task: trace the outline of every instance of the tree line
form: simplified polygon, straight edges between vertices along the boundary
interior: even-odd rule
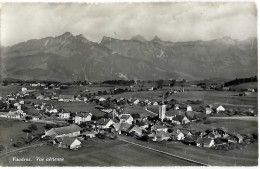
[[[253,77],[245,78],[241,78],[239,79],[237,78],[231,81],[227,82],[224,83],[225,88],[226,87],[234,85],[238,85],[244,83],[257,82],[258,80],[257,76],[251,76]]]

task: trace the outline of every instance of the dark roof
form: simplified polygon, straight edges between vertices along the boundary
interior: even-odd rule
[[[142,129],[137,126],[133,126],[129,131],[129,132],[134,131],[140,134],[141,136],[142,132]]]
[[[191,131],[185,130],[181,130],[182,133],[186,135],[189,133],[191,133]]]
[[[71,126],[67,126],[58,128],[54,128],[54,130],[58,135],[67,134],[79,131],[82,129],[78,126],[76,125],[69,125]]]
[[[113,123],[112,125],[115,129],[117,131],[121,130],[120,129],[121,123]]]
[[[127,132],[131,130],[134,126],[134,125],[126,123],[121,123],[120,128],[121,131]]]
[[[224,142],[219,138],[215,138],[217,139],[214,139],[215,144],[223,144]]]
[[[80,114],[76,114],[76,116],[83,117],[87,117],[91,114],[87,113],[78,113]]]
[[[166,137],[170,137],[170,134],[163,131],[160,131],[156,133],[156,136],[161,138]]]
[[[102,118],[98,120],[97,123],[97,124],[104,125],[105,125],[111,120],[109,119]]]
[[[173,110],[169,111],[166,111],[166,116],[170,116],[181,115],[185,115],[185,111],[181,110]]]
[[[85,135],[90,134],[95,134],[95,132],[93,131],[86,131],[81,134]]]
[[[168,126],[158,125],[158,124],[153,126],[155,127],[153,128],[158,129],[166,129],[167,127]]]
[[[131,115],[129,114],[122,114],[120,118],[121,119],[127,120],[127,119],[131,117]]]
[[[196,143],[203,144],[211,144],[209,143],[213,140],[210,138],[198,138],[198,141],[197,139]]]
[[[176,115],[172,120],[181,122],[183,120],[184,116],[182,115]]]
[[[63,145],[65,145],[69,146],[77,139],[75,138],[67,137],[63,137],[62,141],[61,141]]]

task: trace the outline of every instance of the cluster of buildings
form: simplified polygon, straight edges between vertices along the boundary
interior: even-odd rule
[[[48,136],[53,138],[59,147],[74,149],[79,148],[81,144],[81,140],[82,136],[90,138],[96,137],[99,134],[104,135],[104,133],[113,134],[117,136],[124,135],[135,137],[142,140],[144,137],[148,140],[155,141],[166,141],[173,140],[180,141],[186,144],[190,145],[194,145],[200,147],[209,147],[207,148],[216,147],[227,146],[231,143],[240,143],[243,141],[243,137],[237,133],[229,133],[227,129],[223,128],[208,129],[202,132],[193,130],[175,128],[173,124],[183,125],[191,122],[185,115],[183,119],[183,117],[179,115],[172,116],[168,116],[166,112],[166,105],[160,105],[159,108],[159,116],[151,119],[145,116],[143,117],[138,117],[134,118],[131,114],[122,114],[118,113],[115,109],[102,109],[106,113],[112,113],[114,114],[113,118],[100,118],[96,120],[91,120],[91,114],[88,115],[84,114],[78,114],[75,118],[74,124],[69,126],[57,128],[53,128],[50,130],[46,131],[44,137]],[[83,123],[87,123],[87,131],[79,127],[79,125]],[[171,123],[164,120],[166,119],[171,119]],[[187,112],[193,112],[189,107]]]
[[[21,109],[24,102],[22,98],[30,95],[28,89],[23,87],[21,92],[14,94],[7,95],[3,101],[7,106],[6,108],[9,112],[0,112],[0,117],[19,119],[23,119],[29,116],[31,116],[33,121],[38,121],[42,118],[44,118],[44,114],[49,114],[65,121],[72,120],[72,125],[61,127],[53,128],[45,132],[42,138],[50,137],[53,144],[57,144],[61,148],[77,149],[81,147],[82,138],[92,138],[100,135],[104,136],[105,134],[115,137],[113,136],[125,135],[135,137],[142,140],[161,141],[175,140],[180,141],[186,144],[201,147],[220,147],[227,146],[231,143],[239,143],[243,142],[243,137],[237,133],[231,133],[223,128],[219,128],[209,129],[205,131],[198,131],[183,129],[175,126],[186,125],[201,118],[213,113],[219,113],[227,110],[221,104],[216,107],[210,105],[193,110],[193,107],[187,104],[180,104],[173,100],[167,101],[166,105],[164,99],[162,102],[151,101],[147,99],[142,100],[131,98],[128,99],[124,98],[110,99],[112,98],[95,97],[90,99],[85,97],[70,95],[58,95],[54,93],[50,95],[40,95],[36,96],[36,100],[54,100],[62,102],[73,102],[77,101],[90,102],[96,102],[98,105],[100,110],[106,114],[110,114],[110,117],[100,117],[94,120],[91,112],[77,112],[73,113],[64,111],[64,110],[55,108],[52,104],[48,105],[44,103],[34,104],[33,107],[38,113],[39,115],[29,115]],[[133,117],[133,115],[117,109],[107,106],[106,102],[119,106],[126,104],[138,106],[149,106],[153,107],[158,106],[158,113],[147,109],[146,110],[154,114],[158,114],[158,116],[150,117],[145,116],[141,117]],[[184,90],[176,91],[171,93],[184,92]],[[9,108],[10,103],[15,107]],[[85,127],[79,127],[86,123]]]

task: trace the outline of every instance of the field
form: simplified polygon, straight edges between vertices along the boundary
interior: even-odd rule
[[[55,146],[49,145],[42,147],[38,147],[33,149],[29,149],[25,151],[16,153],[9,156],[2,157],[1,162],[3,166],[190,166],[194,164],[164,155],[148,150],[139,148],[135,146],[123,142],[119,140],[107,140],[93,139],[91,140],[83,141],[82,148],[76,151],[65,149],[58,148]],[[35,160],[35,157],[47,158],[50,157],[60,158],[64,158],[64,162],[39,162]],[[15,162],[11,159],[14,157],[29,157],[34,161],[30,162]]]
[[[251,82],[249,83],[243,83],[238,85],[230,86],[230,88],[235,89],[243,89],[247,88],[256,89],[258,88],[258,82]]]
[[[21,137],[26,138],[26,133],[21,130],[26,129],[32,123],[27,123],[20,121],[16,120],[12,120],[0,118],[0,134],[1,132],[0,138],[0,142],[2,145],[6,147],[9,146],[19,138]],[[38,123],[33,123],[36,124],[38,129],[34,134],[40,134],[44,133],[44,124]]]
[[[199,131],[205,131],[206,129],[210,129],[215,128],[224,127],[228,129],[230,133],[236,132],[242,134],[247,134],[258,133],[258,122],[256,121],[238,120],[233,120],[235,119],[230,120],[222,119],[210,119],[210,124],[198,123],[193,123],[187,128],[189,129]]]
[[[140,141],[130,137],[124,137],[122,136],[124,139],[138,143],[147,146],[155,148],[159,150],[165,151],[171,153],[184,157],[208,164],[212,166],[256,166],[258,163],[258,144],[251,144],[241,150],[236,149],[227,151],[208,149],[210,148],[202,148],[194,146],[189,146],[182,144],[184,143],[176,142],[149,142],[149,143],[142,141]]]
[[[154,152],[136,147],[136,146],[125,143],[118,140],[102,140],[96,138],[92,140],[83,141],[83,147],[77,151],[74,151],[66,149],[61,149],[50,145],[42,147],[33,148],[20,152],[15,153],[1,158],[1,165],[4,166],[77,166],[152,166],[174,166],[191,165],[193,164]],[[148,145],[157,149],[165,151],[182,156],[183,156],[213,165],[239,165],[246,166],[257,165],[257,144],[253,144],[248,146],[242,150],[234,150],[226,152],[224,151],[218,151],[205,148],[199,148],[191,146],[187,146],[181,143],[175,142],[168,142],[166,147],[166,142],[158,143],[150,143]],[[24,122],[8,120],[8,121],[1,119],[1,143],[8,143],[11,138],[25,137],[25,133],[21,130],[25,128],[30,124]],[[217,124],[229,128],[233,126],[236,129],[241,133],[245,134],[257,131],[257,122],[247,121],[240,122],[235,120],[230,121],[222,120],[218,120]],[[35,157],[47,158],[50,157],[60,158],[61,157],[66,160],[63,162],[40,162],[35,160]],[[31,162],[16,162],[12,161],[12,157],[31,157],[33,161]],[[192,124],[194,129],[205,129],[216,125]],[[41,133],[43,130],[42,124],[37,124],[39,130],[36,132]],[[147,142],[140,141],[139,143],[147,146]],[[134,139],[134,140],[129,137],[125,137],[135,142],[139,141]],[[7,130],[10,132],[3,132],[3,126],[5,131]],[[240,125],[241,126],[233,125],[239,123]],[[149,158],[147,158],[147,154],[149,154]]]
[[[82,111],[83,112],[90,112],[95,115],[100,116],[104,115],[104,113],[94,107],[97,105],[93,103],[75,102],[64,102],[49,100],[45,101],[32,99],[25,99],[25,101],[29,101],[35,103],[41,103],[43,102],[49,104],[53,104],[54,107],[58,109],[64,109],[65,111],[78,112]]]
[[[11,93],[14,93],[22,91],[21,90],[21,86],[13,85],[5,86],[1,86],[0,84],[0,92],[1,90],[0,96],[2,97],[7,95]]]
[[[242,104],[242,107],[257,107],[257,93],[254,93],[250,95],[245,97],[241,97],[237,96],[238,94],[238,92],[225,91],[191,91],[187,92],[179,93],[168,98],[169,99],[175,99],[180,101],[195,100],[203,100],[204,104],[204,105],[213,104],[217,105],[222,104],[223,106],[230,107],[241,107]]]

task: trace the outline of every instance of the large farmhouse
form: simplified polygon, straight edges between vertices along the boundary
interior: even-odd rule
[[[80,135],[81,128],[79,126],[75,125],[72,125],[68,126],[56,128],[53,128],[45,132],[45,135],[42,137],[48,136],[55,137],[55,138],[68,136],[69,137],[75,137],[79,135]]]
[[[72,102],[76,100],[75,99],[74,95],[60,95],[58,101],[68,102]]]

